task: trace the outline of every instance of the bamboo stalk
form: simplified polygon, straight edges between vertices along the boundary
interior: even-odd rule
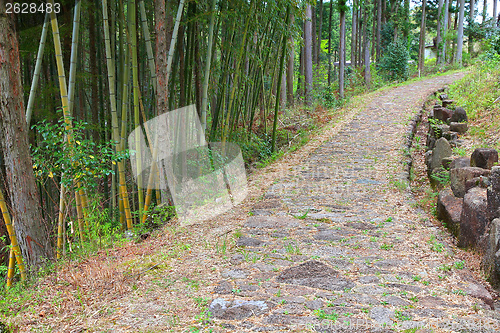
[[[155,67],[155,63],[150,36],[149,25],[148,27],[147,19],[144,2],[143,0],[139,0],[139,4],[141,16],[141,23],[143,30],[145,40],[148,59],[149,68],[154,92],[156,92],[157,88],[157,80]]]
[[[26,271],[25,266],[23,262],[21,251],[16,237],[10,214],[8,210],[2,190],[0,190],[0,209],[3,215],[3,219],[10,239],[11,249],[13,250],[21,275],[21,279],[23,282],[26,278]]]
[[[40,41],[34,73],[28,101],[27,105],[26,114],[26,119],[28,127],[29,128],[30,123],[34,104],[35,100],[36,90],[38,86],[38,83],[40,75],[42,62],[44,51],[47,33],[48,29],[49,15],[50,14],[46,13],[42,30]]]
[[[9,258],[7,276],[7,281],[6,283],[7,287],[11,287],[12,285],[15,269],[15,255],[13,249],[11,248],[9,252]]]
[[[207,61],[206,59],[204,78],[202,94],[201,119],[200,120],[202,128],[204,132],[206,131],[207,111],[208,88],[209,82],[211,61],[212,55],[213,41],[215,14],[216,0],[212,0],[211,6],[210,11],[211,9],[211,14],[209,28],[208,36]]]
[[[128,25],[130,37],[132,53],[132,68],[133,90],[134,121],[135,128],[139,128],[141,126],[140,121],[139,96],[139,87],[138,66],[137,43],[136,20],[136,4],[135,0],[129,0],[128,11],[129,16]],[[137,177],[137,189],[139,212],[139,218],[142,218],[144,203],[143,182],[142,177]],[[139,131],[135,131],[136,166],[138,170],[142,170],[142,160],[141,156],[142,154],[140,142],[140,135]]]
[[[78,43],[80,19],[81,0],[77,0],[74,9],[74,16],[72,36],[72,42],[70,66],[68,95],[69,111],[69,115],[73,114],[75,85],[76,67],[77,67],[76,60],[77,62]]]
[[[108,76],[110,95],[111,114],[113,131],[112,131],[113,139],[117,144],[114,148],[119,149],[118,145],[119,143],[118,139],[119,137],[118,122],[116,102],[115,81],[115,73],[114,62],[112,57],[108,19],[107,4],[107,0],[102,0],[104,34],[105,38],[106,60],[108,72]],[[123,205],[125,213],[127,228],[131,229],[133,225],[131,212],[130,210],[128,194],[126,186],[125,169],[122,161],[118,162],[119,186],[119,191],[123,201]]]
[[[65,187],[62,183],[60,193],[59,209],[58,220],[58,230],[57,243],[56,258],[59,259],[62,257],[63,239],[63,233],[64,215],[65,203],[64,199],[65,193]]]

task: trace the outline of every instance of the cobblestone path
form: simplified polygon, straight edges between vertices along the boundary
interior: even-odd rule
[[[405,190],[403,159],[404,137],[409,121],[420,109],[427,96],[462,75],[453,74],[387,90],[362,109],[340,131],[311,153],[304,163],[269,187],[263,199],[255,204],[243,227],[237,243],[241,250],[230,258],[231,265],[223,269],[209,306],[219,330],[231,332],[256,331],[381,332],[399,331],[408,332],[500,332],[500,315],[494,309],[493,299],[483,285],[473,279],[467,265],[453,257],[455,248],[441,241],[440,230],[432,225],[423,213],[413,208],[411,199]]]

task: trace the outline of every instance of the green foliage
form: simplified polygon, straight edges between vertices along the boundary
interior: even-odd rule
[[[103,144],[98,144],[91,140],[86,138],[84,133],[88,127],[87,123],[80,121],[73,121],[73,130],[67,131],[63,120],[59,120],[55,125],[44,121],[32,126],[42,139],[37,146],[31,146],[34,172],[37,178],[42,181],[47,178],[62,177],[63,172],[65,176],[61,179],[61,183],[69,188],[74,182],[80,182],[84,188],[93,188],[95,185],[95,179],[100,177],[109,175],[113,173],[112,164],[122,160],[129,156],[128,151],[115,153],[113,141]],[[68,144],[66,138],[71,135],[73,144]]]
[[[408,77],[408,67],[409,55],[408,50],[406,44],[398,40],[390,43],[385,51],[382,56],[379,64],[379,68],[387,79],[392,80],[406,80]]]

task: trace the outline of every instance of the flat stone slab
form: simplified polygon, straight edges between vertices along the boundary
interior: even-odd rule
[[[335,291],[353,288],[356,285],[351,281],[343,277],[336,271],[330,267],[318,261],[313,260],[304,263],[300,265],[285,269],[282,273],[277,276],[276,281],[281,283],[285,283],[316,288]]]
[[[263,314],[267,312],[272,308],[271,302],[250,300],[251,301],[239,300],[228,301],[221,298],[217,298],[212,301],[209,307],[210,311],[215,318],[227,320],[241,320],[253,316],[258,316]]]
[[[286,228],[284,227],[291,228],[298,227],[300,224],[295,220],[291,218],[285,217],[278,217],[256,216],[251,216],[244,225],[244,227],[249,228],[273,229],[282,228]]]

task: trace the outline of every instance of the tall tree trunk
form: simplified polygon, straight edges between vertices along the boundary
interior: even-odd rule
[[[311,5],[307,4],[306,7],[306,19],[304,27],[304,62],[305,84],[305,96],[306,104],[310,104],[312,97],[313,80],[312,69],[312,42],[313,38],[312,33],[312,21],[311,23],[312,14]]]
[[[482,23],[485,23],[487,16],[487,0],[484,0],[483,4],[482,19]]]
[[[356,52],[357,48],[356,44],[357,38],[357,1],[359,0],[353,0],[352,15],[352,21],[351,42],[351,56],[350,60],[351,62],[351,66],[356,66]]]
[[[294,57],[295,51],[293,38],[291,33],[289,39],[290,50],[288,58],[287,67],[287,73],[286,77],[287,83],[286,82],[287,88],[287,101],[289,105],[293,105],[294,97],[293,85],[294,81]],[[290,18],[291,22],[292,27],[294,24],[294,16],[292,13]]]
[[[312,33],[312,39],[311,37],[312,43],[312,59],[313,63],[316,63],[317,61],[317,14],[316,16],[317,7],[315,4],[314,7],[311,7],[311,19],[312,27],[311,25]]]
[[[444,39],[445,29],[446,31],[445,24],[445,9],[444,0],[439,0],[438,5],[438,13],[437,30],[436,45],[437,63],[438,65],[442,65],[444,64],[443,53],[443,49],[445,45]]]
[[[332,52],[332,23],[333,5],[333,1],[330,1],[329,14],[328,38],[328,86],[332,85],[331,84],[332,61],[331,56],[332,58],[331,50]]]
[[[493,22],[494,26],[497,26],[498,21],[497,12],[497,1],[499,0],[493,0]]]
[[[156,70],[157,86],[156,99],[157,115],[167,112],[167,102],[168,96],[166,95],[167,91],[166,72],[167,54],[168,50],[167,45],[167,28],[165,24],[166,11],[165,4],[165,0],[155,0],[155,20],[156,42]]]
[[[321,50],[322,36],[322,31],[323,11],[323,0],[319,0],[319,5],[318,12],[319,10],[318,17],[318,24],[317,22],[318,30],[317,43],[316,60],[316,64],[319,65],[320,61]]]
[[[381,36],[382,16],[382,0],[377,0],[377,20],[376,41],[376,59],[378,63],[380,61],[381,53]]]
[[[344,98],[344,82],[345,60],[345,4],[345,0],[340,0],[339,4],[340,16],[340,26],[339,57],[339,94],[341,98]]]
[[[475,0],[470,0],[470,8],[468,20],[469,26],[474,25],[475,23]],[[472,58],[473,54],[473,47],[474,43],[473,38],[471,33],[469,31],[468,42],[468,52],[471,58]]]
[[[419,73],[423,70],[425,61],[425,46],[426,24],[426,6],[427,0],[423,0],[422,3],[422,13],[420,31],[419,50],[418,67]]]
[[[462,58],[463,40],[464,20],[465,0],[459,0],[460,7],[459,12],[458,28],[457,35],[457,53],[455,58],[455,62],[460,65],[462,65]]]
[[[91,11],[89,14],[89,61],[91,80],[91,89],[90,87],[91,95],[91,104],[92,116],[94,121],[98,121],[99,117],[98,110],[99,112],[98,99],[98,85],[97,87],[98,80],[97,61],[96,57],[97,53],[96,46],[96,33],[95,12],[96,14],[95,0],[90,0],[89,5]],[[100,136],[100,132],[99,127],[93,131],[94,142],[101,142]]]
[[[0,53],[0,144],[2,159],[5,164],[6,182],[5,186],[12,206],[12,216],[15,221],[15,230],[22,254],[30,269],[35,270],[41,266],[45,259],[50,259],[53,255],[51,249],[47,226],[43,223],[39,196],[34,176],[28,141],[28,133],[24,110],[18,42],[18,37],[15,29],[16,17],[12,14],[5,14],[6,0],[0,0]]]

